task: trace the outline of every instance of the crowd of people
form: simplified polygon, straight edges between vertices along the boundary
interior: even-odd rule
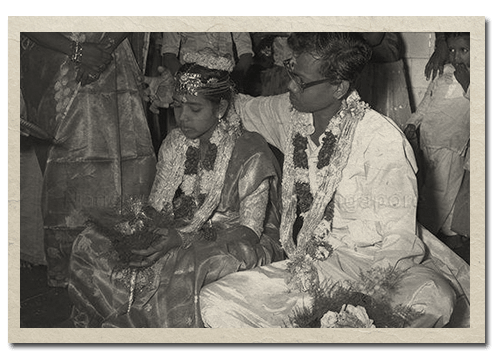
[[[311,305],[325,285],[348,282],[354,285],[376,270],[399,276],[383,297],[392,307],[403,306],[418,313],[402,322],[401,327],[468,327],[469,293],[468,262],[453,252],[468,246],[470,33],[436,33],[436,49],[423,73],[432,80],[422,101],[412,112],[404,63],[404,44],[399,33],[159,33],[23,33],[21,43],[22,157],[21,179],[29,180],[21,191],[26,243],[21,238],[21,254],[27,262],[46,263],[50,286],[67,288],[74,308],[69,325],[76,327],[287,327],[298,306]],[[160,118],[160,133],[151,125]],[[378,293],[365,292],[373,301]]]

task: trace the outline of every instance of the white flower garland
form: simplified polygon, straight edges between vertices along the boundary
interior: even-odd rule
[[[198,174],[188,175],[184,174],[182,182],[180,186],[186,196],[195,196],[197,193],[202,194],[208,194],[214,186],[214,183],[216,179],[216,171],[217,165],[221,163],[222,159],[220,152],[217,152],[217,157],[214,166],[212,170],[207,170],[204,168],[198,168]],[[223,132],[220,125],[214,131],[208,143],[214,144],[218,149],[223,138]],[[188,147],[194,147],[199,149],[200,140],[196,139],[194,140],[185,138],[185,141]]]
[[[330,121],[324,133],[330,132],[335,138],[334,144],[329,146],[331,148],[326,156],[329,160],[327,164],[320,168],[313,166],[308,158],[308,169],[297,167],[294,162],[294,155],[296,151],[294,144],[294,138],[298,135],[308,137],[314,132],[314,128],[308,120],[308,115],[294,110],[292,114],[292,125],[286,142],[283,178],[283,211],[281,225],[280,241],[284,249],[290,258],[290,269],[293,275],[291,283],[303,290],[307,290],[312,287],[311,283],[314,278],[314,269],[311,264],[315,260],[323,260],[330,257],[326,242],[330,233],[332,220],[325,218],[327,207],[333,198],[349,156],[354,132],[358,122],[364,117],[368,105],[360,100],[359,96],[355,90],[342,103],[341,109]],[[296,184],[301,182],[305,188],[310,190],[312,202],[308,211],[301,210],[304,222],[297,238],[297,247],[292,238],[298,199]],[[317,188],[311,191],[310,172],[316,179]],[[319,152],[325,145],[325,137],[322,138]]]
[[[171,149],[166,154],[161,166],[167,172],[155,180],[150,197],[151,204],[158,210],[164,209],[167,213],[173,216],[173,201],[176,190],[180,187],[186,196],[196,196],[200,194],[206,194],[203,204],[199,205],[190,223],[177,231],[184,233],[190,233],[199,231],[219,204],[228,165],[237,139],[241,133],[240,120],[234,109],[230,109],[227,116],[218,124],[209,141],[217,146],[217,155],[212,170],[199,169],[197,174],[185,175],[186,150],[190,147],[199,147],[199,139],[193,140],[187,138],[180,129],[174,129],[166,140],[167,144],[171,144]]]

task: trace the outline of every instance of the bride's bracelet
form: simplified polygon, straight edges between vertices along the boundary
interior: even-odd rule
[[[70,60],[75,63],[78,64],[80,64],[83,53],[83,48],[81,44],[77,41],[72,41],[71,44],[71,49]]]

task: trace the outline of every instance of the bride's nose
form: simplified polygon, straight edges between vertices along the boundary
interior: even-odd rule
[[[178,126],[185,126],[188,121],[185,109],[181,105],[177,111],[175,115],[176,117],[176,121]]]

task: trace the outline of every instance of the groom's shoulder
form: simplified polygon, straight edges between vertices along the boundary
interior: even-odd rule
[[[402,131],[393,120],[372,109],[367,109],[363,118],[359,123],[357,129],[359,134],[371,139],[378,136],[384,142],[392,142],[395,140],[400,140],[405,137]]]

